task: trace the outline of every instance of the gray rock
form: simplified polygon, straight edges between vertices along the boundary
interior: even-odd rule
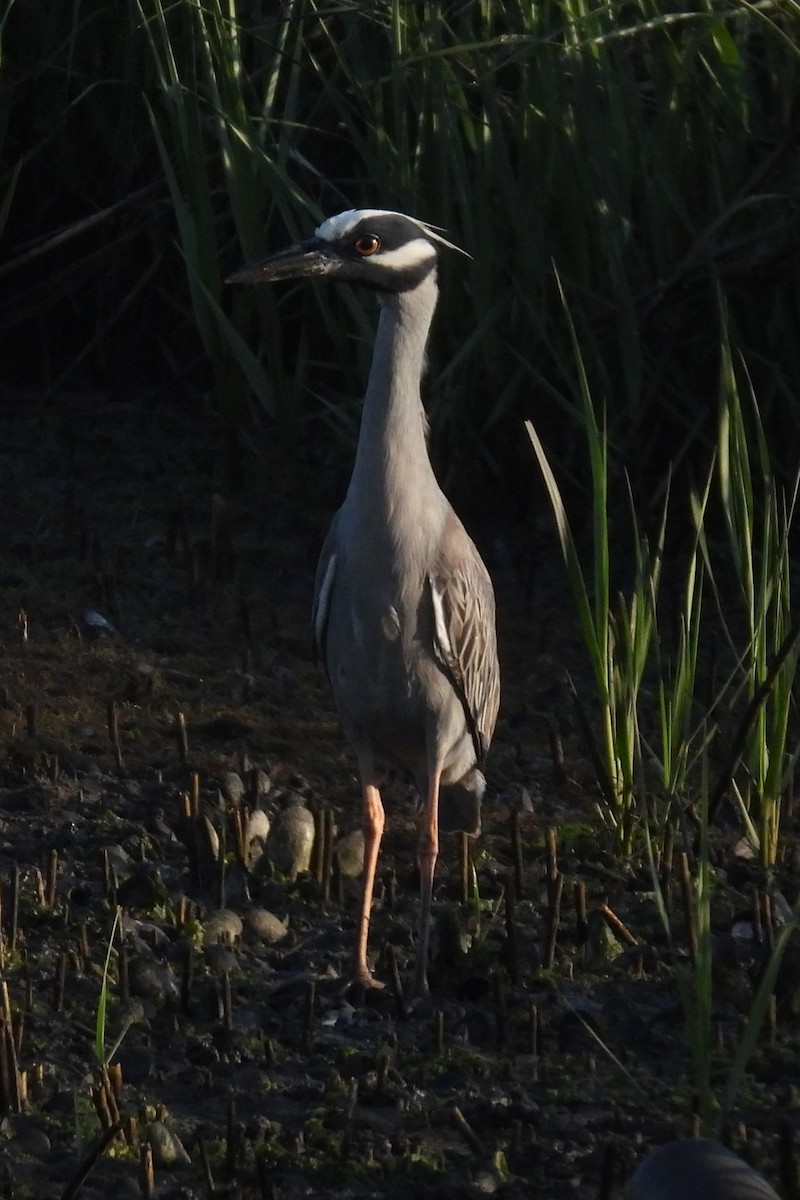
[[[147,1131],[147,1136],[153,1155],[154,1166],[162,1168],[173,1168],[177,1166],[189,1164],[191,1160],[179,1137],[175,1134],[162,1122],[154,1121],[149,1124]]]
[[[284,938],[288,931],[288,917],[283,921],[267,910],[259,907],[254,907],[245,914],[244,922],[247,929],[264,943],[269,944],[275,944]]]
[[[154,1003],[159,1007],[178,1002],[180,998],[180,988],[177,981],[169,970],[148,959],[136,958],[129,968],[129,986],[132,994]]]
[[[245,784],[238,772],[228,771],[223,774],[220,780],[220,791],[226,802],[232,806],[237,806],[243,801],[245,794]]]
[[[267,846],[268,856],[274,865],[294,882],[298,874],[308,871],[315,837],[315,825],[313,816],[300,797],[296,797],[289,804],[274,820]]]
[[[241,917],[230,909],[218,909],[207,916],[203,922],[203,942],[204,946],[214,945],[219,943],[230,944],[236,941],[241,937],[243,930],[243,922]]]
[[[356,830],[338,840],[334,847],[334,853],[340,874],[347,877],[356,878],[362,874],[364,863],[364,834],[362,830]]]

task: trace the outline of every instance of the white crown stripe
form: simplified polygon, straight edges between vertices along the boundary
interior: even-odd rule
[[[443,237],[436,228],[421,220],[390,210],[362,209],[360,210],[349,210],[328,218],[319,225],[315,231],[316,236],[326,240],[337,240],[344,237],[365,219],[397,216],[402,217],[414,225],[431,240],[443,246],[469,256],[466,252]],[[388,261],[389,255],[384,251],[382,258],[384,262]]]

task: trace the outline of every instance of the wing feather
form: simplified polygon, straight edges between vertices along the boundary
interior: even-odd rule
[[[455,557],[450,552],[428,576],[433,612],[434,645],[437,656],[447,672],[461,701],[474,743],[478,765],[482,764],[490,743],[498,712],[500,688],[496,638],[494,593],[488,572],[471,540],[463,532],[464,552]]]
[[[323,544],[316,572],[312,614],[313,657],[315,662],[321,660],[327,672],[326,643],[331,597],[335,579],[337,561],[336,548],[336,529],[337,521],[335,517]]]

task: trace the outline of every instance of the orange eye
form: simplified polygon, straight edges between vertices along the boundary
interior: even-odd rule
[[[375,254],[381,247],[381,240],[377,235],[371,234],[361,235],[355,242],[354,247],[355,251],[359,254],[366,257]]]

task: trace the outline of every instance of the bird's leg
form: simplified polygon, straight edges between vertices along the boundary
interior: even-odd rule
[[[413,993],[415,997],[423,997],[428,995],[427,969],[433,886],[434,875],[439,846],[438,835],[438,819],[439,789],[441,769],[437,767],[429,773],[425,824],[419,840],[418,849],[418,860],[420,873],[421,899],[420,926],[416,969]]]
[[[384,811],[379,789],[373,784],[363,783],[363,824],[365,840],[361,906],[353,970],[353,982],[364,987],[383,987],[372,975],[367,964],[367,948],[373,890],[379,851],[385,822]]]

